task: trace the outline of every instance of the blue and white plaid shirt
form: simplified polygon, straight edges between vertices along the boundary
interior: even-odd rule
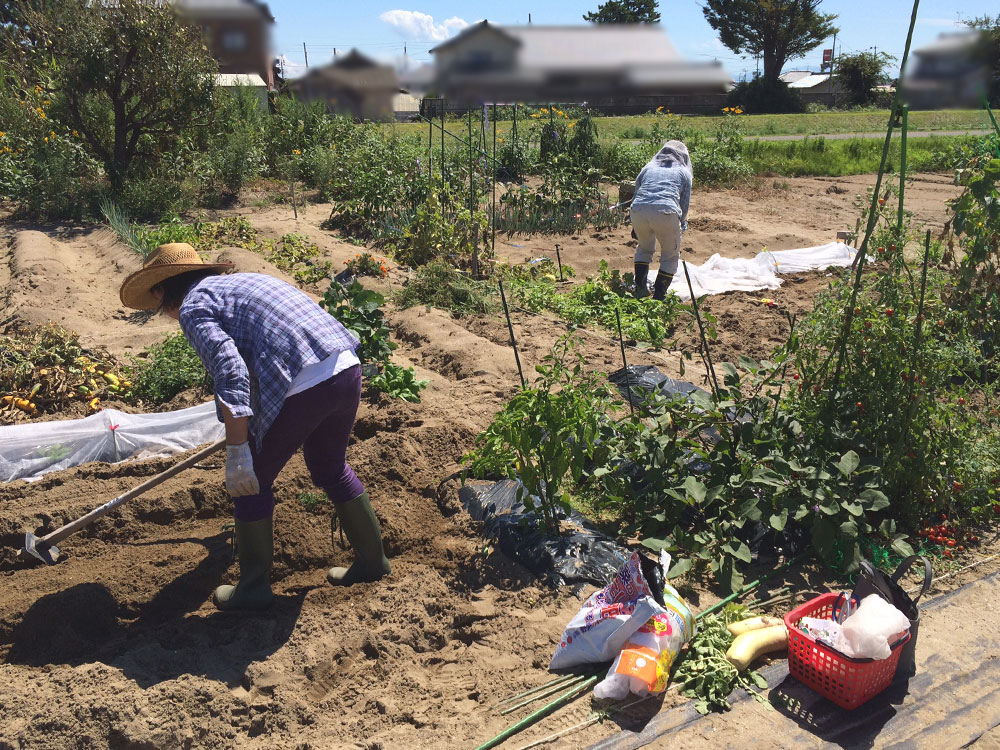
[[[317,363],[336,353],[357,348],[359,340],[340,323],[297,288],[268,275],[247,273],[206,277],[191,288],[181,304],[179,318],[182,330],[213,378],[217,404],[224,404],[235,417],[250,417],[250,434],[254,436],[258,448],[281,408],[292,381],[303,367]]]

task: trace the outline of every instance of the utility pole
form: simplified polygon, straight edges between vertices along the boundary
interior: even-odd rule
[[[309,67],[307,50],[305,41],[304,43],[303,41],[303,48],[305,60],[305,65],[307,68]]]
[[[530,26],[532,22],[531,17],[531,13],[528,13],[528,23]]]
[[[837,102],[837,86],[834,75],[835,71],[836,54],[837,50],[836,45],[837,37],[837,33],[835,30],[833,39],[833,43],[830,66],[830,89],[833,94],[833,98],[834,108],[836,108]]]

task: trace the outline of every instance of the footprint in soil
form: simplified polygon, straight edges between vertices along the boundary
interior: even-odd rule
[[[30,666],[67,665],[100,662],[116,668],[143,688],[187,674],[199,675],[229,684],[237,684],[250,663],[266,659],[286,642],[293,631],[306,593],[305,589],[276,597],[275,605],[267,614],[235,616],[231,613],[194,614],[205,603],[231,563],[233,557],[224,533],[203,541],[209,553],[192,568],[172,579],[146,602],[121,602],[104,583],[80,583],[40,598],[32,604],[4,641],[10,644],[4,662]],[[154,543],[177,545],[191,539],[164,539]],[[143,593],[141,583],[131,589],[133,595]]]

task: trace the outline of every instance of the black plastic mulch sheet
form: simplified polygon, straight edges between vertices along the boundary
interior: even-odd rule
[[[458,497],[472,518],[484,522],[484,536],[494,539],[503,553],[537,575],[547,577],[554,586],[577,586],[588,583],[603,586],[610,582],[628,557],[628,552],[610,538],[590,526],[582,516],[574,512],[568,519],[573,530],[557,536],[547,535],[539,529],[536,516],[528,511],[517,498],[519,483],[511,480],[503,480],[496,483],[469,483],[460,489]]]
[[[676,380],[664,374],[656,367],[652,365],[629,365],[614,372],[609,375],[610,382],[616,386],[626,400],[630,399],[634,406],[641,406],[649,397],[652,393],[657,392],[665,396],[672,396],[679,394],[687,395],[695,391],[708,392],[689,382]]]

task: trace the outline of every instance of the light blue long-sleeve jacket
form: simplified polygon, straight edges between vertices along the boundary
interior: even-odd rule
[[[633,210],[641,206],[650,206],[664,212],[674,212],[680,217],[682,229],[686,229],[693,177],[689,153],[686,147],[682,142],[674,140],[666,142],[659,152],[654,156],[640,172],[635,181],[635,193],[631,205]]]

